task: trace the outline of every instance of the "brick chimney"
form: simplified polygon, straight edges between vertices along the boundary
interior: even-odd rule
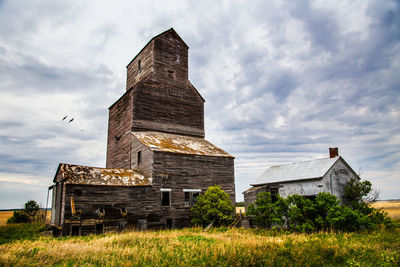
[[[339,148],[335,147],[333,148],[329,148],[329,152],[330,158],[334,158],[339,156],[338,149]]]

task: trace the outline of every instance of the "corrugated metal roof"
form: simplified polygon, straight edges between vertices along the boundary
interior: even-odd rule
[[[290,181],[299,180],[318,178],[321,178],[329,169],[340,157],[336,157],[334,158],[326,158],[308,161],[296,163],[274,166],[270,167],[259,177],[250,185],[258,185],[270,183],[274,183]]]
[[[186,154],[201,155],[223,157],[233,157],[228,153],[221,149],[217,147],[208,141],[202,138],[193,137],[181,135],[165,133],[157,132],[133,132],[132,134],[141,142],[152,150],[159,151],[178,153]]]
[[[119,169],[101,168],[76,165],[60,163],[56,176],[60,172],[63,179],[61,180],[68,184],[98,185],[115,186],[144,186],[151,185],[151,178],[147,178],[138,171],[131,169]]]

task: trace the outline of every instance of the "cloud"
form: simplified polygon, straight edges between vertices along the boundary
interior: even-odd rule
[[[24,191],[21,181],[38,181],[36,194],[45,194],[59,162],[104,166],[108,107],[125,92],[125,66],[153,36],[173,27],[189,46],[189,75],[192,82],[206,100],[205,109],[207,139],[236,156],[235,167],[237,199],[242,199],[241,193],[267,166],[326,157],[330,146],[338,146],[340,152],[355,170],[362,168],[364,177],[381,186],[381,198],[392,198],[399,179],[400,116],[400,41],[400,5],[398,1],[338,1],[330,3],[315,1],[236,1],[168,2],[148,1],[141,3],[119,0],[115,2],[67,1],[0,1],[0,166],[0,182],[7,188],[12,188],[12,182],[3,179],[14,179],[20,193]],[[2,203],[3,208],[15,208],[22,193],[12,200]],[[71,124],[60,120],[66,115],[76,118]],[[391,186],[382,186],[386,175]]]

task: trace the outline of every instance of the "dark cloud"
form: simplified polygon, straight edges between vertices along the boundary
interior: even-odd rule
[[[338,32],[337,17],[334,13],[335,11],[330,9],[316,8],[312,7],[308,1],[296,0],[298,1],[290,1],[290,14],[295,18],[301,21],[304,25],[306,33],[309,35],[315,49],[321,48],[334,54],[337,50],[339,36]]]
[[[36,58],[22,54],[13,52],[1,47],[0,49],[2,56],[0,60],[0,86],[11,88],[19,88],[15,91],[19,93],[26,91],[37,91],[34,93],[45,93],[63,90],[67,90],[71,92],[76,91],[81,91],[87,94],[90,89],[95,89],[96,86],[101,86],[110,82],[110,77],[112,73],[106,66],[102,65],[98,66],[90,66],[90,68],[81,69],[70,66],[69,68],[52,65],[42,62]],[[8,59],[11,57],[15,59],[11,63]]]

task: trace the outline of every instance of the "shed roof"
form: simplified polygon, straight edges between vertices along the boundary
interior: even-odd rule
[[[101,168],[77,165],[70,164],[60,163],[55,176],[54,182],[59,182],[62,181],[68,184],[94,185],[117,186],[146,186],[151,185],[152,180],[151,178],[147,178],[137,170],[129,169],[119,169]],[[58,181],[55,179],[59,179]]]
[[[209,156],[224,157],[228,157],[233,158],[233,156],[204,139],[202,138],[180,135],[167,133],[157,132],[133,132],[132,134],[142,143],[149,148],[154,151],[159,151],[177,153],[183,154],[200,155]]]
[[[327,158],[319,159],[296,163],[274,166],[269,167],[262,175],[255,180],[256,181],[250,185],[260,185],[264,184],[273,183],[293,181],[301,180],[310,179],[322,178],[326,173],[340,157],[333,158]]]

